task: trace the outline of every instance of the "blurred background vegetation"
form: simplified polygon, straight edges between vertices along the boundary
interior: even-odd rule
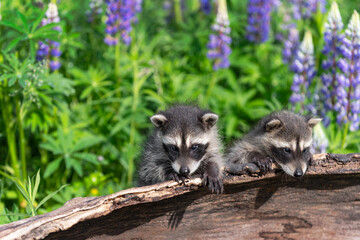
[[[207,58],[207,45],[216,14],[216,5],[212,0],[209,15],[201,10],[201,0],[144,1],[130,32],[131,42],[128,46],[122,42],[114,46],[104,44],[106,23],[106,3],[99,5],[102,11],[92,12],[89,1],[57,0],[60,22],[46,25],[40,24],[51,1],[1,0],[0,45],[0,212],[0,224],[6,223],[59,208],[68,200],[77,197],[106,195],[136,185],[136,168],[145,138],[152,128],[149,117],[174,102],[190,102],[211,110],[220,115],[219,126],[225,145],[245,134],[257,120],[272,111],[291,108],[289,101],[294,73],[282,59],[283,42],[275,37],[281,32],[282,11],[273,11],[269,38],[264,43],[254,43],[247,40],[246,35],[248,1],[228,0],[227,4],[232,38],[230,59],[230,67],[213,71],[213,60]],[[296,22],[301,40],[307,30],[311,31],[315,49],[316,68],[321,70],[324,27],[331,2],[326,2],[326,12],[317,11],[310,17]],[[333,117],[328,128],[321,127],[328,142],[327,152],[359,152],[360,145],[356,139],[359,135],[358,131],[343,134],[343,126],[338,125]],[[47,61],[36,61],[40,41],[47,39],[59,42],[61,67],[52,72]],[[360,10],[360,1],[339,0],[340,11],[346,27],[354,9]],[[314,81],[321,81],[317,74]],[[54,29],[60,26],[61,32]]]

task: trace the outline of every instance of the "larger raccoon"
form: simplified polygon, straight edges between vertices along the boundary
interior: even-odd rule
[[[304,175],[308,167],[308,163],[312,161],[312,155],[310,152],[310,148],[312,141],[312,128],[322,120],[318,118],[307,117],[283,110],[285,111],[275,112],[265,117],[241,140],[235,143],[228,151],[226,157],[228,165],[242,163],[255,163],[263,172],[270,171],[272,161],[274,161],[288,174],[294,177],[300,177]]]
[[[151,121],[156,128],[154,132],[148,139],[145,145],[139,172],[139,177],[138,181],[140,186],[153,184],[168,180],[184,181],[185,179],[194,174],[201,174],[203,179],[203,183],[209,187],[212,192],[221,193],[223,190],[221,169],[223,163],[220,151],[220,143],[216,126],[218,116],[212,112],[203,110],[197,107],[184,105],[176,105],[163,112],[160,112],[150,118]]]

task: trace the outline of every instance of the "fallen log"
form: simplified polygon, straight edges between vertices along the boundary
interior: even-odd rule
[[[107,196],[95,197],[75,198],[67,202],[63,207],[51,212],[0,226],[0,239],[161,239],[219,239],[295,239],[299,238],[306,239],[353,239],[360,236],[360,154],[324,154],[314,155],[314,164],[310,166],[306,175],[299,180],[278,172],[274,164],[274,171],[260,176],[260,171],[255,165],[247,164],[238,169],[224,169],[241,176],[227,175],[224,180],[225,194],[211,194],[207,189],[202,187],[200,178],[191,179],[185,185],[171,181],[150,186],[127,189]]]

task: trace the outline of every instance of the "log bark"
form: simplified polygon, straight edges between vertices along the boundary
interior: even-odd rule
[[[225,194],[212,194],[205,188],[201,187],[201,178],[193,178],[184,185],[171,181],[150,186],[128,189],[107,196],[97,197],[76,198],[69,201],[62,207],[52,212],[0,226],[0,239],[161,239],[279,239],[353,239],[360,236],[360,154],[314,154],[314,164],[310,166],[306,175],[299,180],[278,172],[274,164],[274,171],[262,176],[255,165],[247,164],[237,169],[224,169],[241,176],[227,175],[224,180]]]

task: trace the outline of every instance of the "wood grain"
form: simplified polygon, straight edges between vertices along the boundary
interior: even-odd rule
[[[228,175],[225,180],[225,193],[218,195],[209,193],[207,189],[200,187],[202,181],[198,178],[193,179],[184,186],[172,181],[145,187],[128,189],[108,196],[87,198],[75,198],[68,202],[60,209],[41,215],[0,226],[0,239],[168,239],[313,239],[354,239],[360,235],[360,154],[343,155],[323,154],[314,156],[315,164],[311,166],[306,176],[300,179],[292,178],[282,173],[270,173],[260,177],[256,166],[243,166],[242,172],[253,176],[236,176]]]

